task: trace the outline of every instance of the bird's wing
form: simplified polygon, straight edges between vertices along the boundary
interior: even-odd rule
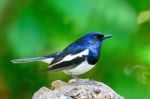
[[[85,50],[81,49],[83,50],[79,49],[81,50],[76,50],[76,54],[75,52],[67,54],[63,53],[57,56],[51,63],[48,68],[48,70],[55,71],[67,69],[70,69],[80,64],[81,63],[87,58],[89,51],[88,49],[83,49]]]
[[[60,54],[61,53],[63,52],[61,51],[57,52],[56,52],[50,55],[44,57],[50,58],[54,58]]]
[[[46,56],[43,57],[46,57],[41,60],[42,61],[46,63],[50,64],[55,58],[56,57],[61,53],[63,52],[61,50],[60,52],[56,52],[50,55]]]

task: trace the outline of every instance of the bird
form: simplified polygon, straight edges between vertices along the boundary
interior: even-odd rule
[[[62,71],[69,75],[73,78],[77,80],[79,79],[78,75],[83,74],[87,72],[93,68],[96,64],[100,58],[101,56],[101,52],[102,42],[106,39],[112,37],[112,35],[107,34],[103,34],[100,32],[90,32],[81,37],[70,44],[65,48],[63,50],[53,53],[53,54],[41,57],[28,58],[24,58],[20,59],[11,60],[11,62],[16,63],[23,63],[30,62],[41,61],[47,63],[48,63],[48,68],[47,66],[46,71],[54,71],[54,72],[58,71]]]

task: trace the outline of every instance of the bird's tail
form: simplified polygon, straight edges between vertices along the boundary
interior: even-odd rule
[[[31,62],[44,60],[46,57],[37,57],[33,58],[27,58],[19,59],[11,60],[11,62],[16,63],[22,63]]]

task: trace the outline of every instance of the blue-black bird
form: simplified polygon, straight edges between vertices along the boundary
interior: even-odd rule
[[[98,61],[100,57],[102,42],[107,38],[113,37],[110,35],[105,35],[98,32],[91,32],[78,39],[69,45],[63,50],[52,54],[47,56],[31,58],[27,58],[21,59],[12,60],[13,63],[23,63],[28,62],[41,61],[45,62],[49,64],[48,68],[45,70],[50,71],[58,71],[62,70],[63,71],[67,74],[72,76],[75,79],[79,78],[76,76],[84,73],[88,71],[94,67]]]

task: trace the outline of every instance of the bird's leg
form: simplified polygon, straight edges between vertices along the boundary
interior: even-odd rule
[[[71,75],[72,77],[73,78],[77,80],[81,79],[76,75]]]
[[[77,81],[79,81],[81,79],[76,75],[71,74],[71,77]]]
[[[81,84],[86,82],[85,81],[81,79],[76,75],[71,74],[71,76],[74,80],[75,78],[76,83],[77,82]]]

